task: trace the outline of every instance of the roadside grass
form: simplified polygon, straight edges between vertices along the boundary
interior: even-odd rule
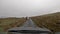
[[[31,18],[39,27],[43,27],[43,26],[51,30],[52,31],[56,32],[60,32],[60,12],[56,12],[58,13],[49,14],[38,16],[31,17]]]
[[[26,20],[25,18],[1,18],[0,21],[0,32],[7,32],[8,30],[9,29],[14,27],[18,27],[22,25]]]

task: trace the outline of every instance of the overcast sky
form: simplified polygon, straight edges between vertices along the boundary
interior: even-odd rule
[[[0,0],[0,17],[18,17],[29,16],[33,16],[46,14],[50,13],[59,12],[60,10],[60,0]]]

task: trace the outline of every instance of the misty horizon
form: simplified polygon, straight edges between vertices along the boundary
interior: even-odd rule
[[[29,16],[29,17],[33,16],[37,16],[47,14],[58,12],[60,12],[60,0],[0,0],[0,17],[4,18],[5,17],[24,17]]]

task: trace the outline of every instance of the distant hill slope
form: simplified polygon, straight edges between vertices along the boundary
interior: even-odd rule
[[[49,14],[39,16],[31,17],[31,18],[39,27],[43,27],[43,26],[51,30],[51,31],[60,32],[60,12],[55,13]]]
[[[0,32],[6,32],[9,28],[18,27],[21,25],[23,24],[21,23],[23,23],[27,20],[24,18],[14,18],[10,17],[12,18],[0,18]]]

